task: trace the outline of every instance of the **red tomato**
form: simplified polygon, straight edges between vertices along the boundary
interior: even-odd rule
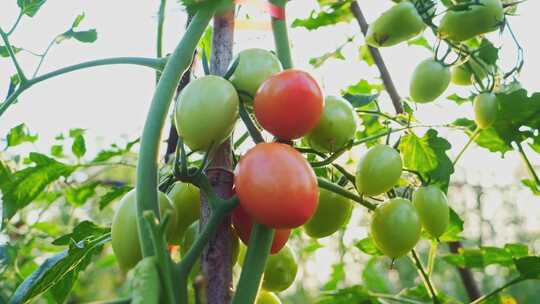
[[[314,171],[300,153],[288,145],[277,143],[261,143],[254,147],[242,156],[236,168],[234,183],[240,203],[247,213],[257,222],[272,228],[294,228],[302,225],[309,220],[316,210],[318,202],[318,188],[317,181]]]
[[[232,214],[232,223],[235,230],[238,236],[244,244],[248,245],[253,224],[252,220],[240,204],[234,210]],[[274,254],[280,251],[284,247],[288,240],[291,230],[289,229],[276,229],[273,240],[270,253]]]
[[[310,132],[317,124],[321,116],[324,106],[324,100],[322,92],[316,81],[308,73],[297,70],[286,70],[270,77],[261,85],[254,99],[254,107],[255,115],[261,126],[275,136],[283,140],[289,140],[299,138]]]

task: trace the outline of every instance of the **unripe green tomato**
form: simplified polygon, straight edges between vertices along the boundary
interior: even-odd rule
[[[471,85],[475,76],[481,80],[485,78],[486,74],[483,68],[479,64],[472,60],[471,60],[462,64],[452,67],[451,72],[451,82],[457,85],[466,86]]]
[[[337,231],[349,221],[353,206],[352,202],[349,199],[335,193],[324,189],[319,188],[319,201],[317,209],[315,213],[309,221],[304,225],[304,229],[307,235],[313,238],[322,238],[331,235]]]
[[[268,77],[281,71],[282,69],[279,59],[272,53],[263,49],[253,48],[244,50],[238,54],[238,64],[230,79],[230,80],[237,90],[245,92],[254,97],[259,87]]]
[[[138,231],[136,194],[136,190],[134,189],[124,195],[120,202],[120,206],[117,210],[114,216],[111,229],[112,245],[113,251],[122,270],[127,271],[135,266],[142,258]],[[167,227],[167,240],[173,240],[176,236],[176,213],[172,204],[168,197],[164,193],[158,192],[158,199],[161,216],[165,216],[166,212],[171,212],[169,223]]]
[[[367,196],[372,196],[381,194],[391,189],[399,180],[402,170],[402,162],[400,154],[394,148],[384,145],[379,144],[369,149],[367,153],[363,156],[358,164],[356,172],[356,187],[359,192]]]
[[[498,108],[497,98],[495,94],[491,93],[481,93],[475,97],[474,101],[474,105],[475,121],[479,128],[484,129],[491,127],[495,121],[497,116]]]
[[[431,185],[429,186],[421,187],[414,193],[412,202],[415,207],[422,225],[425,230],[432,236],[436,238],[440,237],[447,229],[449,222],[449,210],[447,196],[437,186]]]
[[[504,19],[504,10],[501,0],[479,0],[479,3],[470,5],[468,9],[464,10],[448,10],[441,20],[438,30],[441,38],[453,40],[458,42],[470,39],[478,35],[494,31],[499,27]]]
[[[279,298],[274,293],[266,291],[267,290],[260,290],[258,294],[256,299],[255,304],[281,304],[281,302]]]
[[[325,97],[325,103],[322,115],[316,127],[305,137],[310,146],[316,150],[323,152],[334,152],[344,147],[354,136],[357,128],[356,121],[356,114],[350,103],[342,97],[330,96]]]
[[[175,111],[175,123],[179,134],[183,139],[185,144],[192,150],[197,151],[201,150],[205,151],[213,144],[214,148],[218,146],[229,136],[233,129],[238,115],[239,98],[235,88],[230,82],[221,77],[212,75],[208,75],[192,81],[183,89],[178,99]]]
[[[278,292],[286,289],[292,285],[295,279],[297,272],[297,264],[295,256],[292,251],[287,245],[283,249],[276,254],[269,256],[266,263],[264,273],[262,287],[268,291],[274,291]]]
[[[426,27],[421,17],[413,4],[407,1],[403,1],[395,5],[386,11],[373,22],[368,29],[366,40],[367,44],[374,47],[385,47],[392,46],[410,39],[421,33]]]
[[[433,101],[441,95],[443,94],[450,84],[451,77],[451,73],[450,69],[434,59],[426,59],[419,64],[414,70],[410,85],[410,96],[412,100],[418,103],[427,103]]]
[[[375,209],[370,228],[371,235],[377,247],[386,255],[394,259],[402,256],[414,248],[420,237],[421,225],[419,217],[417,212],[412,204],[409,200],[401,198],[394,198],[389,200]]]
[[[189,226],[199,218],[200,214],[200,192],[198,188],[192,184],[180,182],[175,182],[167,195],[171,200],[176,211],[177,219],[177,231],[176,238],[171,241],[175,244],[179,244],[183,237],[184,233]]]
[[[161,285],[155,257],[146,257],[137,263],[134,269],[131,290],[132,288],[131,297],[131,304],[156,304],[160,303],[160,297]]]

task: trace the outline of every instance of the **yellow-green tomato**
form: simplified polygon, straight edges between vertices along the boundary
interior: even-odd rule
[[[295,279],[297,272],[297,264],[295,256],[292,251],[288,246],[286,246],[277,253],[269,256],[265,266],[262,287],[269,291],[274,291],[278,292],[286,289],[292,285]]]
[[[258,294],[256,299],[255,304],[281,304],[281,302],[279,298],[274,293],[266,291],[267,290],[260,290]]]
[[[343,98],[334,96],[327,96],[325,99],[325,103],[322,115],[316,127],[305,137],[310,146],[315,149],[322,152],[334,152],[345,146],[354,136],[357,128],[356,121],[356,114],[353,108],[349,102]]]
[[[447,229],[449,222],[449,212],[448,201],[445,193],[436,186],[432,185],[429,186],[421,187],[414,193],[412,202],[418,214],[421,223],[423,227],[429,234],[435,238],[440,237]]]
[[[486,73],[482,67],[477,63],[473,59],[463,63],[452,67],[452,83],[458,85],[465,86],[472,85],[474,77],[476,77],[480,80],[486,78]]]
[[[335,193],[324,189],[319,188],[319,203],[316,212],[308,222],[304,226],[305,233],[313,238],[322,238],[333,234],[346,224],[350,218],[351,213],[353,206],[352,202],[349,199]]]
[[[142,258],[138,231],[136,193],[134,188],[124,196],[119,203],[120,205],[115,214],[113,219],[111,231],[112,237],[112,245],[113,251],[122,270],[127,271],[135,266]],[[168,197],[164,193],[158,192],[158,197],[160,212],[162,216],[168,212],[172,213],[167,229],[167,240],[175,239],[176,235],[176,213],[172,204]]]
[[[439,35],[443,38],[458,41],[462,41],[470,39],[478,35],[494,31],[499,27],[504,19],[504,10],[501,0],[479,0],[477,5],[473,0],[467,10],[448,10],[441,20],[438,30],[439,30]]]
[[[176,211],[177,219],[177,237],[171,241],[175,244],[179,244],[183,237],[184,233],[189,226],[199,218],[200,212],[200,192],[198,188],[192,184],[180,182],[176,182],[168,193],[168,196],[171,200]]]
[[[402,256],[414,248],[420,237],[421,225],[419,217],[417,212],[412,204],[409,200],[401,198],[393,198],[384,203],[376,209],[373,215],[370,229],[371,235],[377,247],[386,255],[394,259]]]
[[[230,79],[234,86],[239,90],[247,93],[254,97],[261,84],[270,76],[283,70],[282,69],[279,59],[272,53],[263,49],[254,48],[250,49],[246,49],[238,54],[238,64]]]
[[[372,196],[381,194],[391,189],[398,181],[401,175],[402,169],[402,160],[400,154],[394,149],[386,145],[379,145],[381,144],[371,147],[366,154],[362,158],[358,164],[356,172],[356,185],[359,192],[367,196]]]
[[[366,40],[367,44],[374,47],[385,47],[392,46],[410,39],[421,33],[426,27],[421,17],[412,3],[407,1],[403,1],[395,5],[386,11],[373,22],[368,29]]]
[[[479,128],[484,129],[491,127],[495,121],[497,116],[498,109],[498,105],[496,95],[492,93],[481,93],[475,97],[474,101],[474,105],[475,121]]]
[[[448,87],[450,83],[451,75],[450,69],[434,59],[427,59],[423,61],[416,67],[411,80],[410,87],[410,96],[412,100],[418,103],[427,103],[433,101],[441,95]]]
[[[175,111],[175,122],[179,135],[183,138],[184,142],[190,149],[195,151],[206,150],[212,145],[217,146],[223,142],[230,134],[234,127],[238,114],[239,98],[235,88],[230,82],[221,77],[212,75],[208,75],[192,81],[184,88],[178,98]]]

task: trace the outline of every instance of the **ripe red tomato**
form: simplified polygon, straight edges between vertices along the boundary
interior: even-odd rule
[[[244,244],[248,245],[250,237],[253,224],[253,221],[240,204],[234,210],[232,214],[232,223],[235,230],[238,236]],[[290,229],[276,229],[273,240],[270,253],[275,254],[283,248],[287,242],[291,231]]]
[[[261,126],[275,136],[283,140],[297,139],[305,135],[313,129],[317,124],[321,116],[324,105],[324,100],[322,92],[315,79],[305,72],[291,69],[275,74],[267,79],[260,87],[254,99],[254,107],[255,115]]]
[[[318,203],[318,187],[315,173],[309,164],[298,151],[288,145],[277,143],[261,143],[254,147],[241,157],[236,169],[234,182],[240,203],[247,213],[257,222],[272,228],[294,228],[302,225],[308,221],[316,211]]]

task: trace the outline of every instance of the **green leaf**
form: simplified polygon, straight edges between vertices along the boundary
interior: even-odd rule
[[[312,11],[309,17],[305,19],[295,19],[292,24],[292,27],[303,27],[309,30],[313,30],[322,27],[336,24],[342,22],[347,22],[352,19],[352,15],[349,8],[351,1],[332,1],[327,5],[323,5],[323,11],[318,12]]]
[[[133,146],[139,142],[139,139],[135,139],[134,141],[128,142],[124,148],[120,148],[115,144],[111,145],[110,149],[100,151],[92,161],[92,163],[97,163],[106,161],[112,158],[117,156],[121,156],[129,152]]]
[[[359,56],[360,60],[366,62],[367,65],[370,66],[374,65],[375,63],[370,51],[368,45],[361,45],[359,49]]]
[[[359,285],[354,286],[350,287],[323,293],[319,300],[316,304],[350,304],[354,303],[363,304],[378,304],[382,303],[374,297],[370,295],[369,291],[363,286]]]
[[[27,142],[33,143],[34,142],[38,139],[38,135],[31,135],[27,127],[24,123],[23,123],[11,129],[7,135],[7,147],[13,147],[21,144]]]
[[[0,57],[4,57],[5,58],[10,57],[9,52],[6,46],[0,46]],[[15,55],[23,49],[16,47],[12,45],[11,48]]]
[[[340,282],[341,284],[345,278],[345,265],[342,263],[337,263],[332,266],[332,272],[329,279],[324,285],[322,288],[324,290],[332,290],[336,289]]]
[[[384,255],[383,254],[377,247],[370,236],[363,239],[358,241],[353,245],[363,252],[369,255],[378,256]]]
[[[20,8],[23,14],[24,14],[30,17],[34,17],[43,4],[47,1],[45,0],[17,0],[17,4]]]
[[[97,238],[101,236],[110,232],[110,228],[101,227],[90,221],[83,221],[76,226],[71,233],[70,233],[58,238],[51,243],[57,246],[68,245],[72,243],[77,243],[83,240],[91,237],[93,238]]]
[[[55,145],[51,146],[51,150],[50,152],[52,156],[57,157],[62,157],[63,155],[63,146],[59,144],[57,145]]]
[[[349,101],[354,108],[359,108],[364,106],[376,100],[377,100],[378,96],[377,94],[372,95],[366,94],[354,94],[346,93],[342,96],[348,101]]]
[[[100,210],[104,208],[110,204],[112,202],[121,197],[128,192],[133,189],[133,187],[127,186],[123,186],[115,188],[112,189],[101,197],[98,203]]]
[[[13,246],[8,244],[3,244],[5,245],[0,245],[0,273],[4,273],[5,270],[13,264],[17,256],[17,248]]]
[[[85,140],[82,134],[79,134],[75,136],[72,146],[72,151],[74,155],[78,158],[80,158],[84,156],[86,152],[86,147]]]
[[[345,58],[342,53],[342,50],[343,46],[338,47],[338,48],[331,52],[326,53],[319,57],[315,57],[310,59],[309,62],[314,68],[318,68],[324,64],[327,60],[332,59],[345,60]]]
[[[77,28],[84,19],[85,18],[85,14],[83,13],[81,14],[79,14],[75,19],[72,24],[72,28]]]
[[[420,36],[418,37],[407,41],[407,45],[410,46],[419,46],[424,48],[430,51],[431,52],[433,52],[433,49],[427,40],[424,36]]]
[[[450,219],[448,227],[446,231],[438,238],[442,242],[448,242],[457,241],[461,240],[461,233],[463,232],[463,228],[464,222],[455,211],[451,208],[450,209]]]
[[[89,238],[71,245],[69,249],[62,252],[50,258],[46,259],[44,263],[21,283],[9,301],[10,304],[19,304],[26,303],[45,292],[57,286],[61,286],[61,289],[55,288],[54,295],[57,299],[65,298],[71,290],[75,278],[76,279],[79,273],[87,267],[91,261],[92,257],[100,253],[104,244],[110,241],[110,235],[106,234],[97,238]]]
[[[461,105],[467,102],[469,102],[471,101],[470,98],[465,98],[460,96],[456,93],[453,94],[447,97],[447,99],[455,102],[456,104]]]
[[[46,186],[55,181],[61,177],[68,177],[75,169],[75,167],[64,164],[42,154],[31,152],[28,159],[36,165],[26,168],[12,174],[7,175],[4,166],[2,178],[2,183],[0,183],[0,190],[2,191],[3,209],[3,219],[10,219],[18,210],[23,208],[31,202],[44,190]]]
[[[522,184],[530,189],[534,195],[539,196],[540,196],[540,187],[536,182],[535,180],[529,179],[524,179],[520,181],[522,182]]]
[[[65,192],[66,200],[70,203],[76,206],[80,206],[84,204],[90,197],[94,196],[96,192],[95,190],[99,183],[100,182],[91,182],[86,184],[85,184],[76,188],[72,187],[67,188]]]
[[[522,278],[533,279],[540,278],[540,257],[534,256],[530,256],[528,257],[523,257],[518,259],[514,261],[516,267],[520,274]]]
[[[499,57],[498,52],[499,54],[499,49],[494,46],[488,39],[482,39],[482,40],[478,49],[479,50],[478,55],[479,58],[484,62],[489,65],[495,65]]]
[[[388,265],[380,263],[380,259],[373,257],[367,263],[362,273],[362,281],[368,290],[383,293],[390,293],[392,290],[392,283],[389,279],[388,274]]]
[[[461,248],[457,254],[449,254],[442,257],[446,262],[459,267],[474,268],[482,269],[490,265],[498,265],[506,267],[514,267],[516,259],[521,259],[528,255],[528,248],[522,244],[509,244],[501,248],[490,246],[485,246],[477,248]]]

